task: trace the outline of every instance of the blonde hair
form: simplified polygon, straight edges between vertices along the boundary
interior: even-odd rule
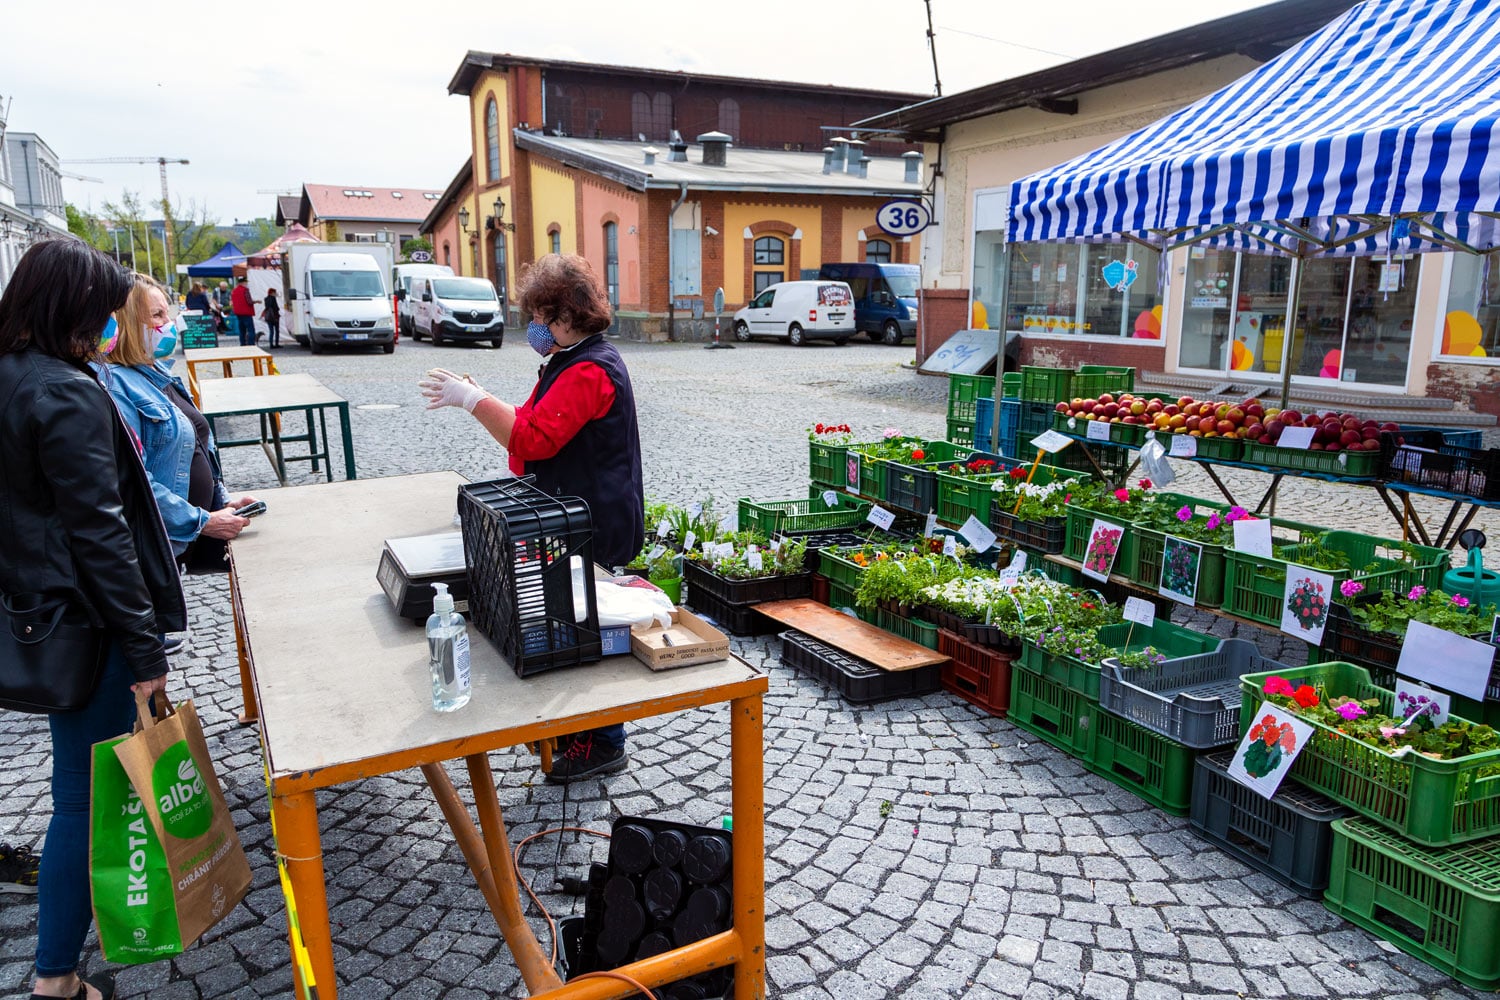
[[[144,332],[152,325],[150,321],[152,308],[150,298],[151,291],[159,292],[170,305],[171,299],[162,285],[150,276],[137,272],[132,275],[134,282],[126,303],[114,314],[119,328],[119,339],[115,347],[104,359],[111,364],[129,366],[150,365],[154,363],[154,354]]]

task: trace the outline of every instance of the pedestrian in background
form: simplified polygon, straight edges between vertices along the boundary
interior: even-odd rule
[[[200,282],[195,282],[191,286],[185,300],[185,309],[189,311],[196,311],[206,315],[212,310],[205,285]]]
[[[227,318],[231,305],[231,295],[227,283],[221,281],[212,297],[212,304],[216,317],[216,333],[229,333],[229,327]]]
[[[50,714],[52,812],[39,871],[39,903],[33,996],[109,1000],[115,991],[108,974],[80,977],[77,970],[92,917],[88,864],[91,757],[93,744],[131,732],[136,712],[133,692],[164,697],[167,666],[161,633],[186,629],[186,611],[177,568],[135,444],[87,362],[113,340],[118,332],[112,313],[127,301],[132,279],[116,263],[80,241],[65,238],[34,245],[20,261],[0,301],[0,419],[0,507],[6,514],[7,531],[0,533],[0,591],[14,608],[63,604],[84,621],[100,622],[108,640],[103,665],[81,661],[76,668],[96,676],[92,696],[84,709]]]
[[[528,344],[547,360],[529,400],[519,408],[495,398],[470,379],[436,368],[418,383],[431,408],[462,405],[510,454],[510,470],[517,475],[535,475],[537,487],[554,496],[578,496],[587,502],[592,518],[594,561],[611,568],[625,565],[639,553],[644,541],[644,495],[637,417],[631,382],[621,355],[602,335],[612,320],[607,292],[583,256],[551,254],[542,257],[522,276],[518,292],[521,311],[532,316],[527,332]],[[560,783],[623,770],[628,764],[622,723],[571,736],[554,760],[547,780]]]
[[[254,326],[255,307],[248,286],[246,277],[240,276],[231,295],[230,307],[236,321],[241,346],[255,346],[257,337]]]
[[[268,327],[268,348],[279,348],[279,334],[280,312],[277,290],[273,287],[267,290],[261,314]]]

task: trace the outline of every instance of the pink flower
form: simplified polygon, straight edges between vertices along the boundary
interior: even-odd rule
[[[1236,505],[1231,508],[1226,519],[1231,522],[1247,518],[1249,516],[1248,512],[1245,508]]]
[[[1452,603],[1460,608],[1466,608],[1470,606],[1470,602],[1469,599],[1461,595],[1454,594],[1452,598]]]
[[[1352,598],[1364,590],[1365,588],[1363,584],[1353,580],[1346,580],[1340,586],[1340,592],[1346,598]]]
[[[1153,488],[1153,484],[1151,480],[1147,478],[1143,478],[1139,480],[1139,487],[1144,490],[1149,490]]]
[[[1405,727],[1390,727],[1382,726],[1379,731],[1382,737],[1388,739],[1394,739],[1395,737],[1405,735],[1406,731]]]
[[[1427,589],[1421,585],[1417,585],[1411,589],[1407,596],[1408,599],[1413,601],[1418,600],[1426,595]]]
[[[1366,714],[1365,710],[1360,707],[1356,702],[1345,702],[1337,707],[1338,714],[1347,721],[1353,721]]]
[[[1291,685],[1285,678],[1274,675],[1267,679],[1263,688],[1264,693],[1271,695],[1283,695],[1290,696],[1294,690]]]
[[[902,433],[898,428],[888,427],[883,431],[883,437],[886,439],[891,439],[899,437]]]
[[[1128,490],[1125,488],[1120,488],[1113,492],[1117,500],[1121,502],[1128,502],[1130,498]]]
[[[1223,522],[1218,513],[1211,513],[1206,523],[1206,527],[1209,531],[1213,531],[1219,528]]]
[[[1179,521],[1185,523],[1191,520],[1193,515],[1191,508],[1185,505],[1176,512],[1176,516]]]

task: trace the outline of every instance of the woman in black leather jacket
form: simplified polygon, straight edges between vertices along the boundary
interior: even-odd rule
[[[0,593],[23,602],[62,598],[107,630],[108,652],[90,703],[82,710],[51,714],[53,811],[40,866],[35,996],[107,1000],[114,992],[110,976],[78,977],[79,958],[92,917],[88,873],[90,762],[92,744],[130,732],[135,718],[134,692],[164,693],[167,668],[160,635],[186,628],[185,604],[173,555],[136,446],[86,362],[101,350],[101,333],[130,292],[131,277],[113,261],[77,240],[66,239],[37,244],[21,259],[0,303]]]

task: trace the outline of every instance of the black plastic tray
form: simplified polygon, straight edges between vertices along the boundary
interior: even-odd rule
[[[723,601],[709,593],[690,588],[686,603],[693,610],[731,634],[738,636],[758,636],[774,633],[783,626],[757,611],[753,604],[734,604]]]
[[[836,690],[847,700],[854,703],[867,704],[896,698],[920,696],[938,690],[941,670],[937,664],[903,671],[887,671],[797,631],[782,632],[782,663],[807,673]]]

